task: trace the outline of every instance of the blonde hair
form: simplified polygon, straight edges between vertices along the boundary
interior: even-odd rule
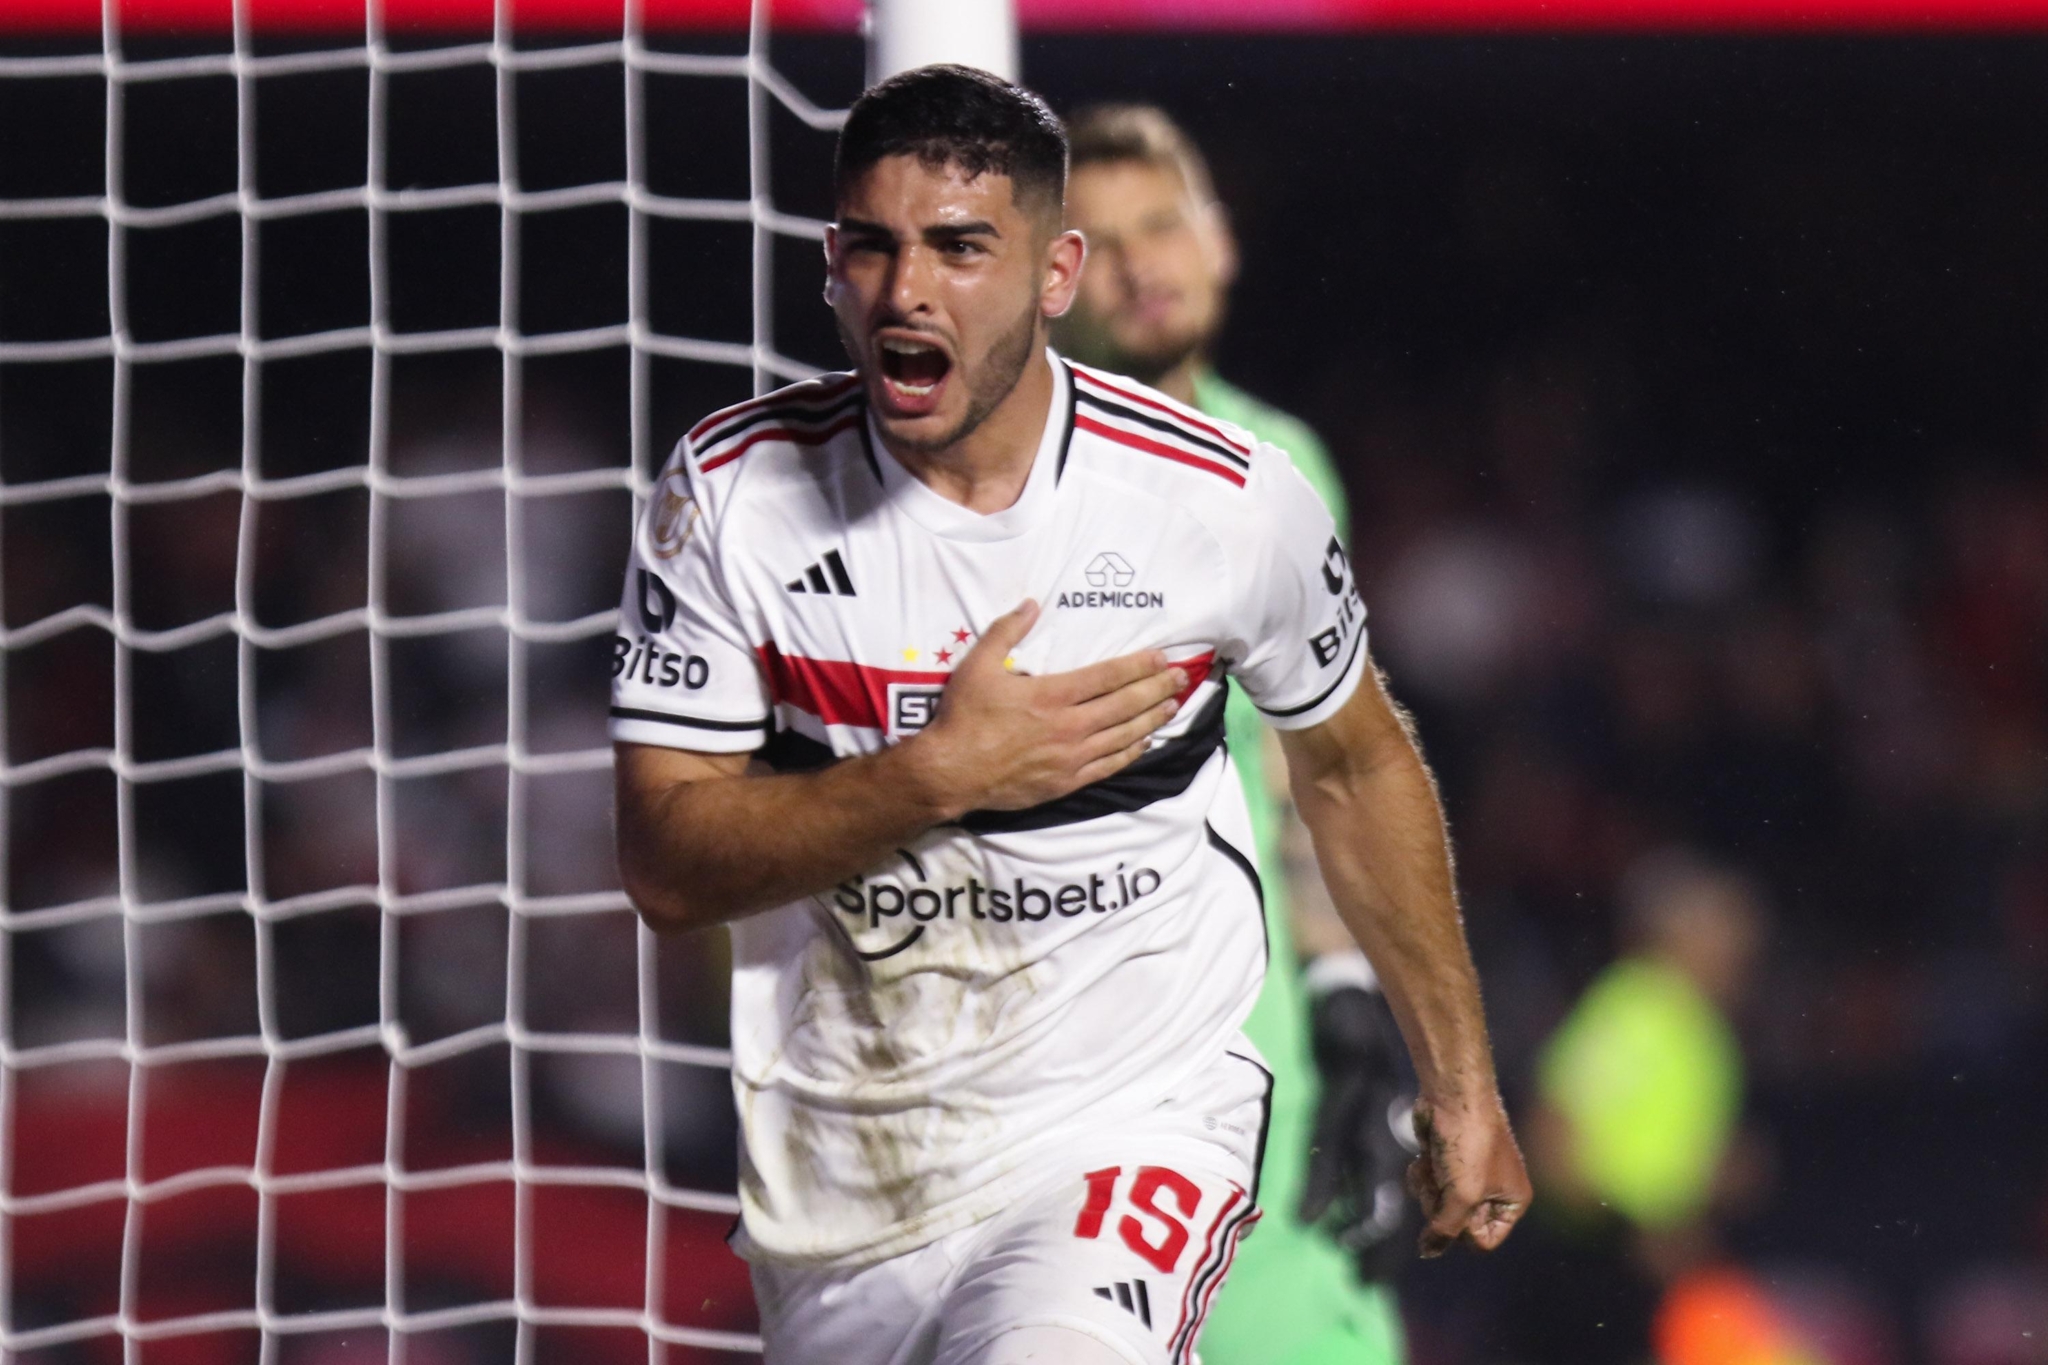
[[[1159,107],[1140,104],[1098,104],[1082,110],[1067,122],[1071,174],[1088,166],[1132,161],[1177,172],[1192,197],[1203,206],[1215,201],[1214,187],[1206,159],[1188,134]]]

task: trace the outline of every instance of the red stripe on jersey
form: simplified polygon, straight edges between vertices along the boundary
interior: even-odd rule
[[[1085,415],[1075,415],[1076,427],[1138,450],[1189,465],[1223,478],[1240,488],[1245,486],[1245,479],[1240,473],[1214,461],[1200,457],[1180,448],[1111,426]]]
[[[1075,372],[1084,381],[1128,400],[1151,408],[1205,433],[1229,448],[1248,458],[1251,453],[1250,448],[1228,436],[1222,430],[1181,407],[1170,405],[1125,388],[1077,367]]]
[[[792,705],[815,716],[827,724],[840,724],[887,731],[888,689],[892,683],[942,687],[952,676],[949,671],[918,671],[885,669],[846,661],[820,660],[783,654],[772,643],[757,648],[775,703]]]
[[[1244,1195],[1243,1191],[1233,1186],[1232,1192],[1206,1234],[1202,1256],[1196,1265],[1184,1293],[1180,1314],[1169,1340],[1169,1352],[1176,1363],[1183,1358],[1178,1349],[1184,1331],[1189,1329],[1196,1287],[1215,1250],[1215,1238],[1218,1230]]]
[[[770,439],[783,440],[796,445],[810,446],[822,444],[838,434],[858,425],[864,418],[863,410],[857,409],[825,427],[810,432],[781,427],[770,427],[754,432],[731,448],[700,464],[700,472],[708,473],[737,459],[756,443]]]
[[[858,382],[859,376],[855,374],[844,377],[819,389],[815,396],[795,393],[792,389],[807,387],[799,385],[784,389],[722,409],[708,416],[688,432],[688,439],[694,443],[716,427],[734,418],[776,403],[817,401],[841,395]]]
[[[1213,650],[1190,659],[1170,661],[1170,666],[1180,668],[1188,678],[1187,686],[1177,694],[1177,701],[1183,706],[1209,676],[1215,661],[1215,654]]]

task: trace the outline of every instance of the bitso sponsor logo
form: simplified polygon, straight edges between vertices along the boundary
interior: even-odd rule
[[[1161,874],[1149,867],[1133,868],[1121,863],[1109,870],[1091,873],[1079,880],[1052,885],[1021,877],[987,884],[974,877],[953,884],[932,884],[921,861],[907,850],[897,850],[907,875],[859,876],[838,885],[832,894],[835,907],[848,918],[851,931],[881,932],[886,924],[908,921],[908,932],[894,943],[872,951],[856,949],[857,956],[873,961],[904,951],[935,924],[959,920],[1005,923],[1031,923],[1113,913],[1155,894],[1162,883]]]
[[[610,676],[660,687],[699,690],[707,684],[711,665],[702,656],[663,650],[657,642],[645,639],[635,641],[618,634],[614,639]]]
[[[687,476],[678,469],[664,477],[654,490],[649,504],[650,532],[654,553],[661,559],[673,558],[686,547],[700,517],[700,510],[691,493]]]
[[[639,616],[646,633],[659,634],[667,630],[673,622],[678,606],[676,598],[659,576],[646,570],[638,570],[637,575],[638,589],[636,603]]]
[[[1131,588],[1138,573],[1128,560],[1116,552],[1102,552],[1095,556],[1083,570],[1083,578],[1089,586],[1087,591],[1061,591],[1055,605],[1062,608],[1156,608],[1165,606],[1163,593]]]
[[[1308,645],[1320,668],[1327,668],[1346,654],[1346,647],[1363,623],[1365,615],[1364,605],[1351,574],[1348,558],[1339,540],[1332,536],[1325,550],[1321,571],[1327,592],[1338,599],[1335,624],[1309,637]]]

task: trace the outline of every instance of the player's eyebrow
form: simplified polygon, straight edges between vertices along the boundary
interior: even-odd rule
[[[939,243],[957,240],[972,236],[1000,237],[1001,233],[995,225],[984,220],[973,220],[963,223],[934,224],[923,229],[923,236],[928,243]]]
[[[1001,237],[1001,232],[994,224],[985,220],[969,220],[964,222],[932,224],[922,229],[920,235],[926,242],[943,242],[971,236]],[[841,217],[835,226],[842,235],[893,240],[896,235],[893,229],[884,224],[854,217]]]

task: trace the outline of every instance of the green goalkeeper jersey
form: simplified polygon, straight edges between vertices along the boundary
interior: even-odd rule
[[[1268,784],[1266,726],[1242,689],[1232,689],[1225,718],[1231,756],[1242,776],[1263,878],[1271,963],[1245,1031],[1273,1068],[1275,1090],[1258,1195],[1266,1216],[1245,1244],[1200,1344],[1204,1365],[1389,1365],[1402,1357],[1401,1332],[1390,1292],[1358,1282],[1348,1253],[1296,1220],[1320,1087],[1311,1050],[1309,1018],[1294,943],[1282,862],[1282,811]],[[1285,451],[1324,500],[1342,534],[1348,535],[1347,502],[1341,480],[1321,440],[1305,423],[1257,400],[1204,368],[1195,379],[1195,406]]]
[[[1291,1216],[1298,1199],[1318,1086],[1311,1054],[1306,1004],[1298,971],[1283,868],[1281,808],[1269,785],[1267,727],[1243,689],[1232,688],[1226,713],[1226,734],[1232,758],[1242,777],[1264,883],[1271,964],[1245,1031],[1275,1071],[1275,1093],[1260,1195],[1269,1217]],[[1198,409],[1246,429],[1258,439],[1284,450],[1326,503],[1341,534],[1348,538],[1348,508],[1342,482],[1320,438],[1304,422],[1257,400],[1206,369],[1198,374],[1194,389]]]

